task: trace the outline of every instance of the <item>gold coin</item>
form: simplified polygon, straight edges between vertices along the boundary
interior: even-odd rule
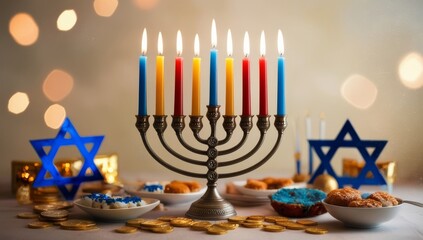
[[[69,214],[67,210],[48,210],[40,213],[41,216],[46,219],[62,219],[68,217],[68,213]]]
[[[126,221],[126,225],[128,226],[135,227],[140,227],[140,224],[143,222],[147,221],[147,219],[141,218],[137,218],[135,219],[131,219]]]
[[[185,218],[175,218],[177,219],[172,219],[170,222],[171,225],[175,227],[190,227],[192,225],[193,221],[193,220]]]
[[[253,216],[248,216],[247,219],[250,220],[255,220],[264,221],[265,217],[266,216],[258,215],[251,215]]]
[[[73,220],[68,220],[60,223],[60,227],[63,229],[72,230],[88,230],[96,228],[96,223],[92,221],[87,220],[71,219]]]
[[[235,216],[228,218],[229,223],[230,222],[241,223],[247,219],[247,217],[243,216]]]
[[[162,221],[156,220],[146,220],[148,221],[141,222],[140,225],[141,227],[148,228],[157,227],[163,225],[167,225],[167,223]]]
[[[179,217],[171,216],[162,216],[156,219],[162,221],[166,222],[169,222],[174,219],[178,218]]]
[[[305,231],[306,232],[312,234],[324,234],[328,232],[328,230],[324,228],[318,227],[308,227],[310,228],[306,228]]]
[[[284,226],[284,225],[286,222],[295,223],[291,220],[287,219],[283,220],[278,220],[274,223],[277,225]]]
[[[262,224],[263,222],[263,220],[255,219],[247,219],[243,222],[253,223]]]
[[[295,222],[306,226],[315,226],[319,224],[315,221],[308,219],[300,219]]]
[[[286,228],[282,226],[278,225],[272,225],[268,224],[270,225],[264,225],[262,229],[262,230],[270,232],[281,232],[285,230]]]
[[[37,214],[30,212],[24,212],[17,214],[18,219],[19,218],[26,219],[34,219],[38,217],[38,214]]]
[[[205,231],[214,224],[211,223],[206,221],[202,221],[200,222],[195,222],[189,227],[193,230],[200,231]]]
[[[264,225],[260,222],[261,223],[253,222],[244,222],[240,224],[244,227],[251,228],[259,228],[263,226]]]
[[[208,228],[207,231],[208,234],[217,235],[222,235],[227,233],[228,231],[220,227],[216,226],[212,226]]]
[[[288,218],[280,216],[266,216],[264,220],[265,222],[274,223],[278,221],[287,220],[288,220]]]
[[[127,226],[123,226],[114,230],[116,231],[114,232],[121,233],[133,233],[137,231],[137,228],[135,227]]]
[[[222,223],[218,223],[214,225],[217,226],[227,230],[236,230],[234,229],[238,228],[239,224],[235,223],[225,222],[220,222]]]
[[[35,222],[30,222],[28,225],[29,228],[37,229],[50,227],[53,226],[51,223],[39,221],[33,221]]]
[[[289,221],[280,221],[276,223],[278,224],[276,225],[278,225],[288,228],[286,229],[297,230],[302,230],[306,229],[306,225],[305,227],[304,225]]]
[[[59,210],[60,208],[60,206],[53,204],[42,204],[38,205],[34,205],[33,207],[33,211],[36,213],[40,213],[44,211],[51,210]]]
[[[173,231],[174,229],[174,227],[167,225],[162,225],[158,227],[154,227],[150,229],[151,232],[158,233],[169,233]]]
[[[48,219],[41,216],[39,216],[38,219],[40,221],[52,222],[53,223],[58,222],[62,222],[68,220],[68,218],[67,217],[63,218],[52,219]]]

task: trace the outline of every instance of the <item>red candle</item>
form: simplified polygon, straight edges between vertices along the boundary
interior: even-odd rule
[[[177,36],[177,56],[175,59],[175,86],[174,107],[174,116],[179,116],[183,115],[183,58],[181,57],[182,51],[182,38],[181,33],[178,29]]]
[[[267,78],[267,63],[265,57],[265,41],[264,32],[263,30],[261,34],[260,45],[260,53],[261,57],[259,59],[259,79],[260,83],[259,90],[259,115],[268,115],[268,109]]]
[[[251,110],[250,79],[250,62],[248,58],[249,52],[249,41],[248,32],[246,32],[244,38],[244,54],[245,56],[242,61],[242,68],[243,76],[242,74],[243,80],[243,108],[242,115],[245,116],[250,116],[251,114]]]

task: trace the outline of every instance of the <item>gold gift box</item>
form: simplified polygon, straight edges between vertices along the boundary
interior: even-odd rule
[[[11,173],[12,193],[15,194],[18,188],[23,185],[31,185],[38,173],[41,167],[41,162],[37,161],[12,161],[12,166]],[[95,157],[94,162],[102,174],[104,178],[104,182],[109,184],[117,182],[118,178],[118,158],[117,154],[113,154],[109,155],[98,155]],[[69,177],[76,176],[81,168],[84,160],[78,159],[60,159],[53,162],[61,175],[65,177]],[[86,174],[90,174],[88,171]]]
[[[385,178],[388,184],[392,184],[395,182],[397,173],[397,165],[395,161],[383,161],[375,163],[380,171]],[[357,159],[344,158],[343,161],[343,166],[342,170],[343,176],[353,177],[357,177],[363,168],[365,164],[365,162],[356,160]],[[372,173],[370,172],[369,172],[366,177],[369,178],[373,177]]]

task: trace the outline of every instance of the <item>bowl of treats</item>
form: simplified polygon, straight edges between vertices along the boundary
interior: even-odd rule
[[[200,184],[199,182],[195,181],[186,181],[172,180],[174,181],[154,182],[145,182],[137,185],[129,186],[125,186],[124,190],[129,194],[141,197],[154,198],[165,204],[183,204],[192,202],[199,199],[203,195],[207,189]]]
[[[323,203],[330,215],[342,222],[347,226],[359,228],[373,228],[378,226],[385,222],[392,220],[398,213],[401,207],[402,202],[386,192],[380,192],[382,191],[362,195],[360,191],[346,186],[345,188],[332,190],[327,196]]]
[[[269,196],[271,203],[271,205],[278,214],[282,216],[296,218],[312,217],[320,215],[327,212],[322,202],[326,197],[326,195],[323,191],[315,189],[301,188],[282,188],[273,194]]]
[[[272,194],[278,191],[278,189],[285,188],[294,188],[305,187],[305,183],[296,183],[290,178],[283,178],[268,177],[260,179],[248,179],[245,181],[237,181],[233,182],[234,186],[235,186],[236,190],[242,194],[247,195],[261,197],[267,197]]]
[[[87,213],[93,216],[94,218],[106,221],[122,221],[130,219],[136,218],[150,211],[159,205],[160,201],[156,199],[146,198],[142,198],[135,196],[111,196],[106,194],[98,193],[91,193],[93,194],[81,196],[83,197],[74,201],[74,204]]]

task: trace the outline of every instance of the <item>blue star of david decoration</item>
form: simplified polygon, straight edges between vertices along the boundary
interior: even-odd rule
[[[81,137],[76,130],[70,120],[66,118],[61,127],[55,139],[30,140],[31,144],[42,162],[42,166],[33,183],[33,187],[57,186],[65,199],[69,200],[73,200],[82,182],[102,180],[103,177],[94,162],[95,155],[96,155],[105,136],[99,136]],[[60,147],[65,146],[72,146],[74,145],[77,147],[81,154],[84,160],[78,175],[71,177],[62,177],[58,170],[54,164],[54,159]],[[92,174],[86,175],[88,169],[92,170]],[[51,176],[51,178],[44,178],[48,172]],[[45,147],[50,147],[50,151],[45,151]],[[92,144],[92,148],[89,150],[88,144]]]
[[[387,143],[385,140],[361,140],[349,120],[347,120],[338,135],[334,140],[309,140],[310,147],[315,150],[321,162],[309,181],[310,184],[313,183],[316,177],[322,174],[326,171],[337,180],[339,187],[343,187],[345,185],[350,185],[354,188],[358,189],[362,185],[387,185],[386,181],[377,167],[376,162],[377,159]],[[336,152],[340,148],[356,148],[364,159],[365,164],[359,175],[356,177],[339,177],[335,172],[330,163]],[[329,148],[326,154],[321,150],[324,146]],[[373,177],[371,178],[366,177],[368,172],[372,173]],[[352,140],[346,140],[345,138],[349,134]],[[367,148],[375,148],[371,154]]]

